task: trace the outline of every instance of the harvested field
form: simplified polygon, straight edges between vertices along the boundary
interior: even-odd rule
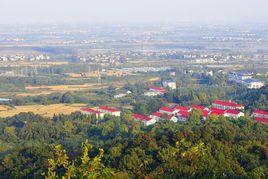
[[[51,117],[55,114],[70,114],[73,112],[79,111],[81,108],[86,106],[86,104],[53,104],[51,105],[30,105],[20,106],[16,106],[13,108],[3,105],[0,106],[0,117],[4,118],[5,117],[9,117],[13,116],[22,112],[31,112],[47,117]]]
[[[16,96],[21,97],[31,96],[46,95],[53,93],[62,93],[74,91],[80,91],[93,90],[97,89],[106,88],[107,86],[102,84],[92,83],[91,84],[75,85],[62,85],[48,86],[44,85],[40,86],[27,86],[25,89],[29,92],[20,93],[16,94]]]

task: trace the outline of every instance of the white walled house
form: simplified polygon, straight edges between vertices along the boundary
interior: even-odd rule
[[[243,117],[244,115],[244,113],[236,110],[229,109],[224,112],[224,116],[228,117],[235,118]]]
[[[215,100],[212,104],[213,107],[224,110],[231,109],[241,110],[244,109],[244,106],[241,105],[234,102],[228,101]]]
[[[94,115],[98,118],[102,119],[104,117],[105,113],[103,113],[93,108],[82,108],[81,111],[82,114],[89,115]]]
[[[142,122],[144,126],[148,126],[156,123],[157,121],[157,120],[148,116],[146,116],[139,114],[134,114],[133,116],[134,120],[139,121],[141,121]]]
[[[98,108],[98,112],[99,111],[103,113],[115,116],[119,116],[118,117],[121,115],[121,111],[115,108],[110,107],[106,106],[101,106]]]

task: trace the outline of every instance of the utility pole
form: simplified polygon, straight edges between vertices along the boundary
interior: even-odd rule
[[[101,84],[101,75],[99,70],[99,66],[98,68],[97,74],[98,80],[98,84]]]

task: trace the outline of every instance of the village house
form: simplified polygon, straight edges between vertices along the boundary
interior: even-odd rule
[[[101,106],[97,108],[88,108],[90,107],[82,108],[81,110],[82,114],[91,115],[97,115],[95,116],[102,119],[103,118],[105,114],[116,116],[120,117],[119,116],[121,115],[121,111],[115,108],[105,106]]]
[[[102,119],[104,117],[105,113],[103,113],[93,108],[82,108],[81,111],[82,114],[90,115],[94,115],[98,118]]]
[[[268,123],[268,111],[264,110],[256,110],[253,112],[253,116],[257,122],[266,123]]]
[[[209,115],[216,115],[217,116],[224,115],[224,113],[225,111],[221,109],[215,108],[211,108],[209,112]]]
[[[119,116],[118,117],[121,115],[121,111],[115,108],[106,106],[101,106],[98,108],[98,112],[99,111],[103,113],[115,116]]]
[[[156,119],[154,120],[159,121],[161,119],[162,113],[158,111],[156,112],[154,112],[154,113],[150,115],[150,117]]]
[[[208,108],[204,106],[194,104],[190,106],[192,107],[190,108],[195,109],[200,109],[202,111],[209,111],[209,108]]]
[[[144,95],[147,96],[156,96],[165,94],[167,92],[164,88],[155,86],[151,86],[149,89],[149,91],[144,92]]]
[[[134,113],[133,118],[135,121],[139,121],[143,123],[144,126],[148,126],[156,123],[158,121],[156,119],[149,117],[151,116],[146,116],[139,114],[135,114]]]
[[[188,120],[189,114],[189,112],[187,111],[182,111],[184,110],[180,111],[177,115],[178,121],[184,122]]]
[[[224,112],[224,116],[234,118],[238,118],[244,116],[244,113],[236,110],[230,109],[229,109]]]
[[[161,113],[170,114],[176,114],[177,111],[173,108],[165,107],[166,106],[162,107],[159,109],[160,114]]]
[[[189,112],[193,109],[190,107],[188,107],[176,105],[175,107],[174,105],[174,111],[175,109],[177,113],[183,111]]]
[[[230,109],[239,110],[243,110],[244,108],[245,107],[241,105],[231,101],[225,101],[219,100],[215,100],[212,104],[213,107],[216,108],[224,110]]]

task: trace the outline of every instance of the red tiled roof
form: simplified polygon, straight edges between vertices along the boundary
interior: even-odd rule
[[[188,117],[189,116],[189,112],[187,111],[182,111],[184,110],[180,111],[179,110],[179,115],[183,117]]]
[[[220,109],[215,108],[211,108],[210,111],[209,115],[210,114],[221,115],[223,115],[225,111]]]
[[[169,115],[163,115],[162,117],[165,119],[169,120],[173,117],[175,116],[171,114]]]
[[[243,106],[234,102],[223,101],[219,100],[216,100],[212,103],[215,104],[221,105],[224,106],[237,107],[241,107]]]
[[[119,110],[118,109],[106,106],[100,106],[99,109],[102,110],[113,112],[118,112]]]
[[[255,110],[254,113],[265,115],[268,115],[268,111],[264,110]]]
[[[191,107],[195,109],[206,110],[206,107],[205,106],[201,106],[199,105],[193,104]]]
[[[268,123],[268,119],[266,118],[260,118],[256,117],[255,120],[258,122],[264,123]]]
[[[161,117],[162,115],[162,113],[158,112],[154,112],[152,115],[152,116]]]
[[[135,119],[148,121],[152,119],[150,117],[139,114],[134,114],[133,116]]]
[[[236,110],[229,109],[224,112],[230,114],[238,115],[240,112]]]
[[[177,105],[173,108],[176,110],[183,111],[188,111],[192,109],[190,107],[186,107]]]
[[[203,113],[203,117],[207,117],[209,113],[209,111],[205,110],[203,110],[202,113]]]
[[[150,90],[161,92],[161,93],[165,93],[166,91],[164,88],[155,86],[150,86]]]
[[[160,108],[159,111],[162,110],[160,111],[173,112],[174,110],[174,109],[167,107],[164,106]]]
[[[100,114],[101,112],[97,110],[90,108],[82,108],[82,112],[83,111],[96,114]]]

